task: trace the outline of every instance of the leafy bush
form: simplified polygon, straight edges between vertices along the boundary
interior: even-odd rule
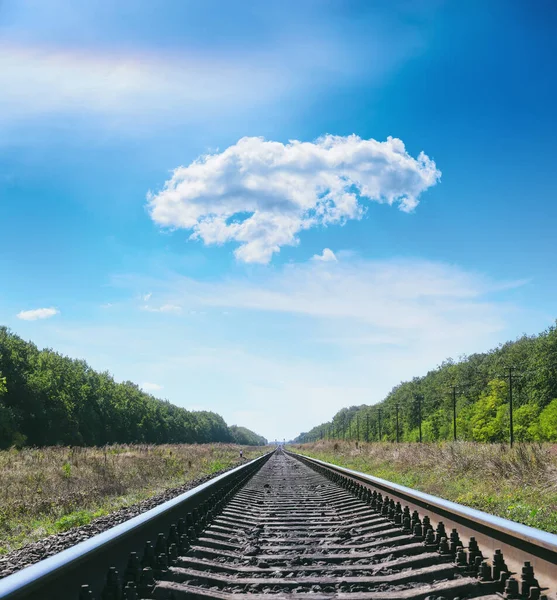
[[[82,510],[71,513],[60,518],[55,524],[55,529],[58,531],[65,531],[74,527],[85,525],[89,523],[92,519],[92,513],[89,511]]]

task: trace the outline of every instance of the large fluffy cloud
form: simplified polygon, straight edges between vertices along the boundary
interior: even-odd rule
[[[436,183],[441,175],[434,162],[422,152],[415,159],[408,153],[401,139],[389,137],[386,141],[366,140],[354,135],[344,137],[328,135],[313,142],[290,141],[287,145],[257,137],[245,137],[222,152],[203,156],[187,166],[177,168],[159,193],[148,195],[149,210],[153,220],[161,226],[191,230],[193,239],[201,239],[206,244],[219,244],[232,241],[241,244],[234,253],[240,261],[266,263],[285,245],[296,245],[300,231],[316,226],[336,224],[361,217],[365,209],[364,200],[398,205],[402,211],[410,211],[417,206],[420,194]]]

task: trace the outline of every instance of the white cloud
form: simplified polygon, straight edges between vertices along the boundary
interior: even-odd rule
[[[162,390],[164,386],[160,385],[160,384],[148,382],[143,382],[140,387],[145,391],[151,393],[156,392]]]
[[[192,326],[192,320],[176,320],[176,327],[183,327],[184,335],[177,332],[174,349],[168,341],[157,361],[165,379],[169,398],[178,397],[179,381],[186,377],[193,388],[220,403],[219,388],[235,390],[218,408],[231,422],[237,420],[269,437],[276,435],[289,437],[326,419],[342,406],[379,401],[399,382],[427,372],[448,357],[486,350],[515,335],[508,325],[519,326],[521,314],[500,295],[523,282],[502,282],[450,264],[413,259],[385,260],[368,260],[339,252],[343,259],[339,263],[310,260],[305,263],[278,266],[212,282],[176,276],[168,280],[137,280],[136,287],[148,286],[167,301],[182,304],[184,312],[206,310],[214,327]],[[233,308],[234,320],[221,315]],[[297,416],[295,424],[288,417],[294,410]]]
[[[524,332],[536,332],[550,324],[545,315],[533,315],[510,304],[508,290],[522,282],[505,282],[449,264],[414,259],[394,260],[367,260],[338,250],[339,262],[314,261],[252,270],[216,281],[172,276],[142,277],[118,277],[113,284],[129,289],[130,306],[135,306],[144,290],[151,290],[162,305],[182,306],[182,316],[157,319],[156,325],[134,310],[122,311],[116,325],[62,323],[40,328],[36,342],[73,356],[86,358],[95,369],[109,369],[118,380],[164,382],[164,396],[178,405],[198,406],[221,413],[229,423],[237,422],[270,437],[288,438],[328,418],[344,405],[377,402],[401,381],[426,373],[448,357],[487,350]],[[189,311],[207,312],[207,318],[192,318]]]
[[[209,53],[191,52],[169,54],[150,52],[116,53],[95,49],[4,44],[0,45],[0,118],[21,118],[59,113],[73,114],[86,112],[93,115],[114,116],[130,121],[136,125],[138,116],[148,120],[168,118],[171,113],[174,121],[181,119],[191,119],[191,109],[198,116],[220,109],[240,109],[248,103],[264,102],[287,88],[287,73],[265,69],[265,64],[250,64],[249,57],[232,59],[228,56],[215,57]],[[226,96],[226,107],[221,101]]]
[[[31,321],[50,318],[60,313],[56,308],[41,308],[37,309],[22,311],[17,314],[17,318],[22,320]]]
[[[169,123],[172,127],[185,122],[200,124],[200,118],[206,127],[215,120],[243,115],[253,120],[254,111],[271,103],[285,105],[290,116],[293,108],[284,101],[300,102],[300,98],[322,93],[322,89],[361,79],[376,82],[407,58],[414,58],[423,46],[423,33],[418,27],[399,24],[394,32],[392,23],[386,29],[380,13],[363,27],[359,21],[346,20],[341,28],[330,28],[326,9],[320,6],[316,13],[311,8],[306,15],[313,26],[300,29],[300,15],[286,10],[280,19],[271,21],[265,35],[223,39],[220,35],[185,36],[183,43],[170,45],[142,37],[140,43],[125,41],[126,32],[120,32],[107,44],[100,40],[76,40],[75,35],[35,36],[33,44],[24,33],[29,25],[24,17],[0,43],[0,120],[7,122],[57,113],[107,117],[111,130],[124,125],[135,130],[151,123]],[[81,8],[72,12],[72,17],[88,27],[96,21],[102,29],[111,26],[103,14],[89,14]],[[118,38],[117,47],[111,42]]]
[[[406,213],[417,207],[420,194],[437,183],[441,175],[434,162],[422,152],[415,159],[408,154],[402,140],[390,137],[384,142],[362,139],[355,135],[345,137],[326,135],[313,142],[290,141],[287,145],[257,137],[245,137],[222,152],[203,156],[186,167],[178,167],[160,192],[148,195],[148,205],[152,219],[161,226],[192,230],[192,239],[200,239],[206,244],[220,244],[232,241],[240,244],[234,255],[243,262],[267,263],[282,246],[297,244],[299,232],[320,225],[342,224],[348,220],[361,218],[365,210],[364,199],[397,206]]]
[[[143,300],[144,302],[148,302],[152,296],[152,293],[150,292],[144,295],[143,296]]]
[[[328,248],[325,248],[322,253],[321,255],[314,255],[312,258],[317,261],[328,262],[337,262],[337,258],[333,251]]]
[[[325,320],[329,328],[336,320],[343,329],[338,339],[351,338],[347,331],[350,323],[357,324],[359,335],[371,340],[379,340],[405,344],[427,338],[451,340],[454,336],[473,339],[480,331],[493,332],[502,328],[501,304],[488,301],[489,294],[521,285],[523,281],[511,282],[496,282],[481,274],[470,272],[449,264],[413,259],[385,260],[367,260],[353,257],[340,262],[312,260],[306,263],[292,264],[253,275],[211,283],[178,276],[167,282],[150,281],[151,285],[160,287],[160,292],[169,303],[178,303],[187,310],[199,310],[200,307],[295,314]]]
[[[182,311],[182,307],[178,305],[172,304],[164,304],[158,307],[152,307],[148,305],[143,305],[142,309],[148,312],[154,312],[167,313],[180,314]]]

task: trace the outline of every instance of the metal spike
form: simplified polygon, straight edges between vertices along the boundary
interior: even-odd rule
[[[105,585],[101,596],[102,600],[121,600],[121,594],[119,576],[117,569],[114,567],[110,567],[107,574],[106,584]]]
[[[147,541],[144,547],[144,550],[141,562],[142,569],[149,568],[154,568],[155,564],[155,552],[151,542]]]
[[[479,568],[478,574],[481,581],[490,581],[492,577],[491,567],[489,565],[486,561],[482,561]]]
[[[80,589],[79,600],[94,600],[94,598],[93,594],[88,585],[82,585]]]
[[[136,552],[131,552],[129,556],[128,563],[126,568],[124,572],[124,582],[134,582],[138,583],[140,578],[141,568],[141,563],[138,556]]]
[[[519,588],[518,581],[511,577],[505,581],[504,597],[509,600],[519,599]]]

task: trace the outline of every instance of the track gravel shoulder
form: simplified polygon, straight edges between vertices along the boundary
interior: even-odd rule
[[[102,516],[83,526],[73,528],[64,532],[46,537],[0,557],[0,579],[5,577],[62,551],[153,508],[236,467],[241,463],[237,463],[228,468],[204,477],[194,479],[180,486],[171,488],[135,504],[116,510],[108,515]]]

